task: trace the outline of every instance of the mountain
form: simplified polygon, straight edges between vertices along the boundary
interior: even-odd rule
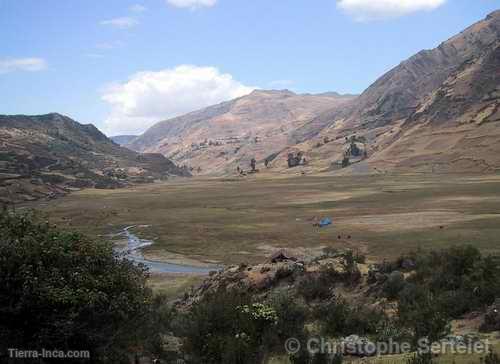
[[[137,139],[137,135],[116,135],[118,136],[114,136],[110,137],[111,140],[117,144],[122,146],[131,143],[136,137]]]
[[[323,172],[344,173],[379,173],[393,170],[420,172],[491,172],[500,170],[500,125],[499,121],[500,71],[499,43],[500,39],[500,11],[496,11],[434,49],[422,51],[397,66],[378,79],[359,96],[333,93],[297,95],[289,91],[255,91],[250,95],[159,123],[127,145],[135,150],[161,153],[179,163],[193,167],[198,173],[233,174],[237,165],[247,169],[251,159],[255,158],[261,171],[264,160],[270,161],[265,171],[295,174]],[[289,168],[298,164],[300,168]]]
[[[270,159],[284,149],[296,143],[292,136],[295,130],[324,111],[341,107],[356,97],[349,95],[345,96],[334,93],[315,95],[299,95],[287,90],[256,90],[249,95],[158,123],[126,146],[132,149],[143,152],[160,152],[177,163],[188,165],[198,174],[221,174],[234,173],[238,165],[247,170],[252,157],[261,162],[266,158]]]
[[[395,170],[401,171],[488,172],[500,169],[500,127],[498,110],[500,91],[500,57],[499,53],[500,31],[500,11],[496,11],[434,49],[422,51],[399,65],[381,77],[354,101],[339,109],[334,107],[308,122],[295,131],[294,138],[300,142],[292,149],[302,151],[310,162],[305,171],[325,171],[338,169],[347,152],[350,158],[350,167],[339,173],[384,171]],[[276,160],[275,169],[286,170],[286,157],[290,150],[285,150]],[[361,150],[361,158],[350,153],[354,136],[356,148]],[[332,141],[325,145],[318,146],[325,138]]]
[[[119,146],[109,139],[92,125],[83,125],[65,116],[56,113],[38,116],[10,115],[0,115],[0,201],[9,202],[35,199],[46,196],[54,196],[65,193],[74,188],[92,187],[101,188],[114,188],[123,186],[133,182],[143,182],[165,178],[171,175],[189,175],[186,171],[179,168],[173,163],[160,154],[140,154]]]

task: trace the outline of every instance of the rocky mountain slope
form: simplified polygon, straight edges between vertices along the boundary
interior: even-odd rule
[[[31,116],[18,115],[12,116],[0,115],[0,201],[7,202],[29,200],[47,196],[55,196],[66,192],[73,188],[93,187],[102,188],[111,188],[120,187],[132,182],[143,182],[165,178],[171,175],[189,175],[186,171],[179,168],[173,163],[160,154],[140,154],[119,146],[113,142],[92,125],[82,125],[67,117],[59,114],[47,114],[49,115]]]
[[[310,163],[302,168],[308,171],[340,170],[347,153],[346,169],[342,173],[398,171],[447,172],[491,172],[500,169],[500,127],[498,106],[500,102],[500,11],[496,11],[435,49],[423,51],[405,61],[379,79],[353,102],[342,109],[332,108],[295,131],[295,138],[301,142],[291,150],[301,150]],[[286,149],[276,160],[273,168],[285,170],[287,154],[291,151]],[[350,153],[354,134],[356,146],[362,151],[357,156]],[[331,142],[324,143],[325,138]]]
[[[384,173],[393,170],[419,172],[492,172],[500,170],[500,125],[499,121],[500,69],[499,43],[500,39],[500,10],[496,12],[433,49],[422,51],[405,61],[381,77],[358,97],[331,93],[316,95],[296,95],[288,91],[256,91],[250,95],[170,120],[159,123],[128,145],[134,150],[159,152],[179,163],[193,167],[195,173],[234,174],[238,165],[248,171],[251,159],[255,157],[257,170],[290,174],[323,172],[346,173]]]
[[[294,131],[325,110],[341,108],[356,97],[349,95],[344,96],[334,93],[315,95],[298,95],[288,90],[278,91],[257,90],[249,95],[176,118],[158,123],[128,145],[132,149],[143,152],[160,152],[177,163],[190,166],[196,174],[219,174],[234,173],[238,165],[248,170],[251,159],[255,158],[258,163],[262,163],[266,158],[271,159],[278,153],[296,142],[293,137]]]

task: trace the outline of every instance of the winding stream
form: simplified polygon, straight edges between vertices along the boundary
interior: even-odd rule
[[[150,240],[141,239],[130,231],[130,230],[136,226],[129,226],[122,230],[120,234],[126,237],[128,242],[127,247],[122,249],[117,249],[118,252],[125,253],[125,257],[137,263],[141,263],[149,268],[150,272],[159,273],[190,273],[207,274],[211,271],[219,269],[216,267],[200,267],[168,263],[149,260],[144,258],[141,249],[148,246],[151,246],[154,242]]]

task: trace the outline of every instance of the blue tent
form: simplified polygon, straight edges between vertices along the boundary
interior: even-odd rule
[[[323,218],[319,223],[319,227],[324,227],[328,226],[332,224],[332,222],[331,218]]]

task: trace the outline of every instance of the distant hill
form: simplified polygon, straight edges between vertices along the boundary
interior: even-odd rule
[[[116,135],[118,136],[114,136],[110,137],[111,140],[117,144],[122,146],[131,143],[136,137],[137,139],[137,135]]]
[[[249,95],[213,106],[179,117],[158,123],[126,146],[141,152],[160,152],[180,165],[184,164],[192,168],[198,174],[222,174],[233,173],[239,165],[245,169],[249,168],[250,161],[253,157],[260,163],[297,142],[293,138],[294,131],[319,114],[333,108],[340,108],[356,96],[345,96],[334,93],[318,95],[299,95],[287,90],[256,90]]]
[[[29,200],[47,196],[54,196],[65,193],[74,188],[94,187],[99,188],[112,188],[121,187],[134,182],[146,182],[167,177],[171,175],[190,175],[160,154],[140,154],[119,146],[109,139],[92,125],[83,125],[65,116],[56,113],[36,116],[14,115],[0,115],[0,201],[4,202]]]

